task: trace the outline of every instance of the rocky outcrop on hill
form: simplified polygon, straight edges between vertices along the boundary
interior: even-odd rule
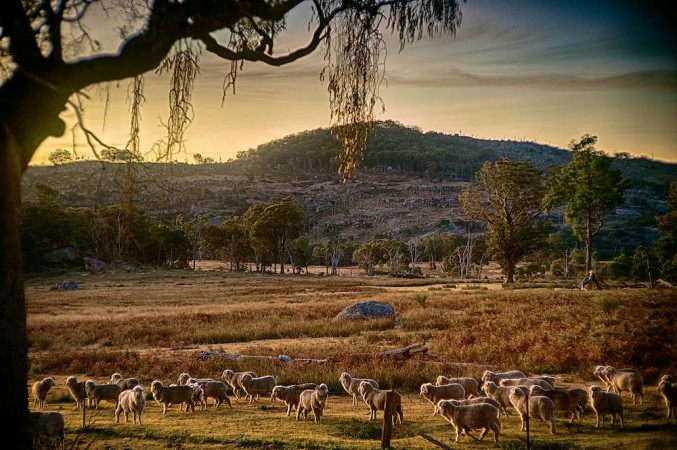
[[[334,319],[340,321],[351,320],[374,319],[384,318],[395,319],[395,311],[391,304],[374,301],[367,301],[354,304],[347,307],[338,314]]]

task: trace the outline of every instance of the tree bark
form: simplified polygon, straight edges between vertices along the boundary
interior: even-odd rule
[[[586,219],[586,224],[585,247],[585,271],[590,272],[592,268],[592,247],[591,243],[592,239],[591,220],[589,216]]]

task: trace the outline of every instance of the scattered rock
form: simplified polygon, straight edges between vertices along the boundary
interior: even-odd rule
[[[59,291],[71,290],[75,290],[79,289],[79,285],[77,281],[73,280],[64,280],[56,285],[55,289]]]
[[[354,304],[347,307],[338,314],[334,319],[335,320],[375,319],[382,318],[395,319],[395,311],[391,304],[374,301],[367,301]]]
[[[106,263],[95,258],[85,257],[83,257],[83,260],[85,267],[88,271],[97,272],[102,270],[106,268]]]

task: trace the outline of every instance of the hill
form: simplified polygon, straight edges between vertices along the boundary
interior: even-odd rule
[[[136,204],[151,216],[170,223],[180,214],[191,216],[202,214],[217,225],[226,216],[242,214],[250,205],[277,197],[293,196],[302,206],[306,216],[306,229],[312,239],[322,239],[321,225],[328,223],[338,225],[346,239],[365,240],[377,235],[403,239],[445,231],[458,231],[464,224],[457,197],[484,162],[506,158],[516,160],[525,159],[542,168],[566,163],[572,154],[566,150],[530,142],[488,140],[429,132],[392,122],[378,122],[369,141],[360,168],[352,179],[344,183],[338,178],[336,158],[339,146],[328,129],[307,130],[240,153],[234,161],[210,164],[161,163],[142,163],[137,171]],[[625,156],[615,158],[614,162],[634,184],[628,192],[626,205],[617,211],[607,227],[608,242],[617,251],[622,247],[650,243],[656,235],[652,217],[664,211],[664,200],[669,182],[677,179],[677,165]],[[66,206],[97,208],[122,201],[125,164],[96,161],[81,161],[52,167],[30,167],[23,179],[24,200],[34,199],[36,182],[58,189]]]

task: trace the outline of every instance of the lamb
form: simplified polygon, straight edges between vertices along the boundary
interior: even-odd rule
[[[119,373],[114,373],[111,377],[109,384],[119,384],[122,390],[123,391],[132,389],[140,384],[137,378],[125,378]]]
[[[228,386],[224,382],[212,380],[213,381],[204,381],[197,383],[195,383],[192,385],[201,387],[203,391],[204,396],[205,400],[209,398],[213,398],[215,408],[218,408],[224,402],[232,409],[231,403],[227,395]]]
[[[75,376],[69,376],[66,381],[66,385],[69,391],[76,402],[77,409],[84,408],[84,404],[86,396],[85,389],[85,381],[78,382]]]
[[[623,409],[622,400],[619,394],[608,392],[604,392],[599,386],[592,386],[589,388],[590,402],[592,407],[596,415],[596,427],[600,427],[600,416],[601,418],[602,427],[604,424],[604,414],[611,414],[611,424],[613,425],[617,416],[620,420],[620,426],[623,427]]]
[[[555,408],[554,403],[550,398],[543,396],[528,396],[528,418],[536,418],[550,424],[550,429],[552,434],[556,434],[556,427],[554,413]],[[509,396],[511,402],[520,415],[521,421],[521,431],[526,431],[526,426],[527,408],[526,401],[527,397],[522,389],[516,387],[512,387]]]
[[[575,418],[581,420],[580,416],[581,408],[579,404],[580,399],[576,393],[572,393],[569,389],[544,389],[539,386],[535,385],[530,387],[530,396],[544,396],[550,398],[554,404],[555,410],[562,411],[566,413],[571,413],[571,417],[570,421],[572,424]]]
[[[436,405],[441,400],[448,400],[452,399],[459,400],[466,398],[464,387],[460,384],[454,383],[436,386],[430,383],[423,383],[420,388],[420,395],[434,405]],[[433,416],[436,414],[433,411]]]
[[[666,421],[670,421],[671,418],[677,417],[677,383],[674,382],[674,378],[668,375],[664,375],[658,385],[657,390],[663,398],[667,409],[667,414]]]
[[[298,408],[301,393],[305,390],[313,390],[318,386],[314,383],[306,383],[302,384],[284,386],[282,385],[278,385],[273,388],[271,395],[271,403],[276,399],[283,401],[287,407],[286,416],[289,417],[292,408]]]
[[[92,380],[87,380],[85,383],[85,388],[87,396],[90,400],[90,408],[93,402],[95,409],[98,409],[99,403],[102,400],[114,401],[116,408],[118,399],[118,398],[123,389],[117,384],[97,384]]]
[[[270,375],[261,377],[254,378],[249,374],[244,374],[240,380],[240,384],[249,398],[249,404],[252,404],[255,396],[257,400],[260,395],[270,395],[277,382],[275,377]]]
[[[472,397],[470,396],[478,397],[480,396],[479,389],[479,382],[475,379],[471,377],[449,378],[442,376],[438,376],[436,382],[438,386],[447,384],[456,383],[461,384],[464,388],[466,397]]]
[[[535,385],[542,387],[544,389],[552,389],[555,387],[547,381],[537,378],[517,378],[515,379],[505,379],[500,381],[499,385],[512,387],[519,386],[524,386],[528,388]]]
[[[499,409],[503,412],[506,418],[508,417],[506,408],[513,406],[510,400],[509,396],[511,387],[505,386],[497,386],[494,382],[490,381],[486,381],[483,386],[483,389],[487,396],[497,401],[500,405]]]
[[[64,446],[64,440],[65,436],[64,429],[65,428],[63,415],[58,412],[29,412],[29,429],[33,436],[33,448],[44,448],[43,442],[46,442],[50,449],[55,442],[57,448],[63,450]]]
[[[443,401],[439,402],[437,406],[441,416],[448,420],[455,429],[456,433],[455,441],[457,444],[461,434],[466,434],[475,439],[482,440],[489,430],[492,430],[494,437],[494,441],[498,442],[500,434],[501,425],[499,417],[500,413],[498,408],[490,404],[485,403],[462,405],[455,401]],[[477,430],[482,429],[478,439],[471,435],[469,429]]]
[[[610,366],[607,366],[604,371],[604,375],[608,380],[613,391],[619,394],[624,391],[630,392],[634,404],[636,404],[637,399],[639,396],[639,405],[643,404],[643,382],[641,376],[634,372],[629,372],[619,371]]]
[[[47,377],[40,381],[35,382],[32,387],[32,391],[35,398],[34,402],[34,406],[36,405],[40,407],[40,408],[44,408],[46,404],[46,398],[49,391],[52,387],[56,385],[52,377]]]
[[[119,396],[117,406],[115,412],[115,417],[116,423],[119,423],[120,414],[124,412],[125,422],[128,422],[130,411],[133,415],[133,421],[135,425],[138,417],[139,425],[142,425],[141,415],[146,403],[145,394],[143,388],[139,385],[138,385],[129,390],[122,391]]]
[[[526,378],[526,374],[518,370],[514,370],[505,372],[496,373],[488,370],[483,373],[482,382],[490,381],[499,386],[501,380],[505,379],[522,378]]]
[[[374,388],[372,384],[367,381],[362,381],[358,388],[358,392],[370,409],[370,420],[376,420],[376,415],[378,410],[385,410],[387,395],[388,391]],[[401,403],[401,395],[392,389],[392,397],[393,405],[392,410],[396,413],[392,415],[393,425],[394,425],[397,419],[400,424],[403,422],[403,413]]]
[[[223,381],[224,381],[230,385],[236,398],[236,401],[239,401],[241,390],[242,392],[243,388],[240,383],[242,377],[247,374],[253,378],[257,377],[256,373],[252,372],[235,372],[229,369],[223,370],[222,377]]]
[[[322,383],[314,389],[309,389],[303,390],[300,394],[296,414],[296,420],[298,421],[303,414],[304,419],[307,419],[308,413],[312,410],[314,417],[314,422],[319,423],[325,407],[328,394],[328,388],[326,384]]]
[[[378,383],[374,379],[360,378],[353,378],[349,372],[344,372],[339,376],[339,381],[346,392],[352,395],[353,401],[351,406],[357,406],[358,403],[357,399],[359,394],[358,391],[361,382],[365,381],[372,385],[373,389],[378,389],[379,387]]]
[[[490,404],[498,409],[500,414],[500,410],[501,406],[497,401],[489,397],[481,396],[462,400],[440,400],[435,406],[433,417],[440,413],[439,405],[445,402],[450,402],[457,406],[462,406],[474,404],[481,404],[483,403]]]
[[[194,405],[195,403],[193,397],[194,392],[192,386],[164,386],[160,380],[154,380],[151,384],[151,391],[155,400],[159,403],[163,405],[163,414],[166,414],[167,406],[170,404],[180,404],[185,403],[187,406],[187,411],[189,409],[194,412]]]

